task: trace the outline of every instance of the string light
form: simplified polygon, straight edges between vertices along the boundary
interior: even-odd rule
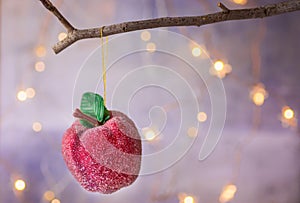
[[[251,90],[249,95],[251,100],[252,100],[255,105],[259,106],[263,105],[263,104],[265,100],[268,96],[268,94],[266,90],[265,89],[264,85],[261,83],[258,84],[253,86],[252,90]]]
[[[35,95],[35,90],[32,88],[28,88],[25,90],[27,98],[33,98]]]
[[[191,196],[187,196],[185,197],[183,202],[186,203],[194,203],[194,198]]]
[[[285,107],[282,107],[281,111],[280,120],[282,124],[283,127],[290,127],[294,128],[297,127],[297,119],[296,119],[294,110],[292,109],[288,106],[283,106]]]
[[[33,98],[35,95],[35,90],[32,88],[28,88],[25,90],[20,90],[17,94],[17,99],[20,101],[24,101],[28,99],[29,98]]]
[[[60,200],[56,198],[52,200],[51,203],[60,203]]]
[[[40,132],[42,129],[42,124],[39,122],[34,122],[32,126],[33,131],[38,132]]]
[[[40,61],[39,61],[35,63],[35,70],[38,72],[43,72],[45,70],[45,66],[44,62]]]
[[[202,53],[201,49],[199,47],[196,47],[192,48],[192,55],[195,57],[199,57]]]
[[[26,184],[24,180],[20,179],[19,179],[15,181],[14,185],[15,189],[19,191],[23,191],[26,187]]]
[[[225,203],[233,199],[237,190],[237,187],[233,184],[230,184],[226,185],[223,189],[219,198],[220,203]]]
[[[149,42],[151,43],[147,43],[146,48],[148,52],[155,52],[156,51],[156,47],[155,43]]]
[[[54,199],[55,197],[55,196],[54,192],[48,190],[48,191],[45,192],[43,196],[45,200],[50,201]]]
[[[197,202],[196,197],[192,196],[193,195],[188,195],[184,193],[179,193],[178,195],[179,203],[195,203]]]
[[[35,54],[39,57],[44,57],[46,54],[46,48],[42,45],[38,45],[35,49]]]
[[[247,0],[233,0],[234,3],[241,5],[245,5],[247,2]]]
[[[144,138],[148,141],[153,141],[156,137],[157,134],[156,133],[154,130],[154,129],[147,127],[145,128],[143,128],[142,131]]]
[[[20,90],[17,94],[17,99],[20,101],[25,101],[27,99],[27,95],[25,91],[24,90]]]
[[[261,106],[264,102],[264,98],[265,100],[264,95],[262,92],[258,92],[254,94],[253,97],[253,101],[257,106]]]
[[[60,34],[59,32],[58,39],[60,41],[61,41],[67,37],[67,34],[65,32],[61,32]]]
[[[283,106],[282,113],[284,118],[287,119],[292,119],[294,116],[294,112],[290,107],[286,106],[284,108]]]
[[[224,68],[224,62],[220,60],[219,60],[215,62],[214,65],[214,69],[217,71],[222,71]]]
[[[141,31],[141,36],[140,36],[143,41],[149,41],[151,38],[151,33],[148,31],[143,31],[142,33]]]
[[[222,79],[223,78],[232,71],[232,67],[228,64],[227,64],[220,60],[216,60],[218,61],[215,61],[213,65],[210,69],[210,74],[214,75]]]
[[[204,112],[200,112],[197,114],[197,118],[199,122],[205,122],[207,119],[207,114]]]
[[[191,128],[188,128],[187,135],[188,133],[188,136],[193,138],[197,136],[198,131],[197,128],[193,127],[189,127]]]
[[[191,51],[192,56],[194,57],[198,57],[202,59],[206,59],[209,58],[208,51],[205,46],[206,45],[201,44],[201,45],[194,41],[191,41],[189,44],[189,48]]]

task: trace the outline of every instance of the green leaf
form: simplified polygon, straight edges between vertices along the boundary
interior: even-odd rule
[[[83,113],[96,119],[101,123],[99,124],[104,124],[110,117],[110,113],[105,107],[103,98],[99,95],[91,92],[87,92],[82,95],[81,103],[80,108]],[[80,121],[82,125],[83,125],[88,128],[90,128],[94,127],[92,124],[85,120],[81,119]]]

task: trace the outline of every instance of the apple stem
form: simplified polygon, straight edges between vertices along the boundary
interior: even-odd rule
[[[77,108],[76,109],[73,114],[74,117],[76,118],[83,119],[89,122],[95,126],[99,126],[100,124],[100,122],[96,119],[86,114],[85,114]]]

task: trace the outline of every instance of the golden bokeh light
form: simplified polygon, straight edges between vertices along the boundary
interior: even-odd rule
[[[214,64],[214,69],[217,71],[222,71],[224,68],[224,62],[220,60],[217,60]]]
[[[197,114],[197,118],[199,122],[205,122],[207,119],[207,114],[204,112],[200,112]]]
[[[195,57],[199,57],[202,53],[201,49],[198,47],[194,47],[192,50],[192,55]]]
[[[149,41],[151,38],[151,33],[148,31],[144,31],[140,33],[142,34],[140,36],[143,41]]]
[[[194,203],[194,198],[191,196],[186,196],[185,198],[184,196],[183,202],[186,203]]]
[[[35,90],[32,88],[28,88],[25,90],[27,98],[33,98],[35,95]]]
[[[17,94],[17,99],[20,101],[25,101],[27,99],[27,95],[25,91],[24,90],[20,90]]]
[[[38,132],[40,132],[42,129],[42,124],[39,122],[34,122],[32,125],[32,127],[33,131]]]
[[[146,127],[147,128],[143,128],[142,130],[144,138],[148,141],[152,141],[156,138],[156,134],[154,130],[152,128]]]
[[[67,37],[67,34],[65,32],[61,32],[60,34],[59,32],[58,39],[60,41],[61,41]]]
[[[253,97],[253,102],[258,106],[259,106],[263,105],[265,98],[263,93],[262,92],[258,92],[254,94]]]
[[[60,200],[56,198],[52,200],[51,203],[60,203]]]
[[[197,203],[198,201],[195,196],[189,194],[183,193],[179,193],[178,195],[179,203]]]
[[[210,71],[210,74],[214,75],[222,79],[223,78],[228,74],[231,73],[232,69],[231,65],[223,62],[224,61],[218,60],[212,65],[212,66],[209,71]]]
[[[292,109],[288,106],[283,106],[281,110],[281,115],[279,115],[279,118],[283,127],[291,127],[293,129],[297,129],[298,121],[295,115],[295,113],[293,109]]]
[[[247,4],[247,0],[233,0],[233,2],[240,5],[244,5]]]
[[[251,91],[250,92],[249,96],[253,103],[258,106],[262,106],[264,103],[264,102],[268,96],[268,94],[266,90],[265,89],[264,85],[261,83],[254,85]]]
[[[50,191],[46,191],[44,194],[44,196],[43,196],[45,200],[50,201],[54,199],[55,197],[55,196],[54,192]]]
[[[19,179],[15,181],[14,185],[15,189],[19,191],[23,191],[26,187],[26,184],[24,180],[20,179]]]
[[[198,130],[196,127],[191,127],[187,129],[189,130],[187,132],[188,136],[193,138],[197,136]]]
[[[151,42],[149,43],[147,43],[146,47],[147,51],[151,52],[155,52],[156,50],[156,44]]]
[[[43,72],[45,70],[45,66],[44,62],[40,61],[39,61],[35,63],[35,70],[38,72]]]
[[[39,57],[44,57],[46,54],[46,48],[42,45],[40,45],[36,47],[35,50],[35,54]]]
[[[236,186],[232,184],[229,184],[224,187],[222,192],[219,198],[219,200],[221,203],[225,203],[233,199],[235,194],[237,190],[237,187]]]
[[[294,116],[294,112],[290,107],[286,106],[284,108],[283,106],[282,113],[284,118],[290,120],[288,119],[292,119]]]

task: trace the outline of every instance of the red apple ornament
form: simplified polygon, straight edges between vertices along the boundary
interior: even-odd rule
[[[74,116],[81,119],[75,121],[69,129],[64,134],[62,142],[62,154],[68,168],[72,174],[76,179],[86,190],[106,194],[112,193],[124,187],[131,185],[136,179],[140,170],[141,160],[141,142],[139,134],[135,125],[125,114],[117,111],[108,111],[104,105],[103,99],[100,95],[92,93],[85,93],[82,98],[80,109],[76,109]]]

